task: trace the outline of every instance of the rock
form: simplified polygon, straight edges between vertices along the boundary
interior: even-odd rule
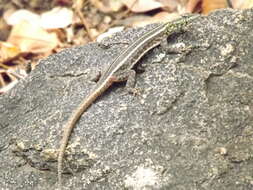
[[[164,52],[159,46],[151,51],[139,62],[145,67],[145,71],[137,75],[136,86],[140,93],[136,96],[125,93],[124,84],[116,84],[95,102],[81,118],[73,132],[67,149],[63,179],[65,189],[175,189],[213,189],[247,190],[253,188],[253,143],[252,139],[253,129],[253,53],[252,49],[253,39],[253,10],[237,11],[227,9],[214,12],[207,17],[198,18],[183,32],[168,37],[168,46],[180,48],[180,52]],[[20,81],[16,88],[0,97],[0,188],[5,189],[56,189],[57,181],[57,152],[62,133],[62,129],[71,113],[95,84],[91,79],[91,74],[111,63],[125,46],[122,41],[133,41],[155,25],[139,29],[131,29],[117,34],[104,43],[112,44],[106,49],[95,42],[81,47],[67,49],[42,61],[26,80]]]

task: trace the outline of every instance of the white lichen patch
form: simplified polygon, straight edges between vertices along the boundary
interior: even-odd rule
[[[235,47],[231,44],[227,43],[229,44],[226,44],[225,46],[220,49],[220,51],[221,55],[225,57],[231,55],[232,53],[235,49]]]
[[[42,155],[43,159],[50,161],[48,160],[57,160],[58,151],[54,149],[45,149],[41,152],[41,157]]]
[[[131,176],[127,176],[126,180],[124,181],[126,189],[127,188],[128,188],[136,190],[142,190],[149,189],[158,188],[159,184],[160,184],[159,175],[157,172],[150,168],[139,167]]]

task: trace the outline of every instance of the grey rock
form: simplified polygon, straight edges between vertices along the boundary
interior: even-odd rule
[[[253,41],[253,10],[238,11],[226,9],[215,12],[206,17],[200,17],[189,26],[184,33],[178,33],[168,38],[169,47],[181,49],[180,52],[164,52],[159,46],[149,52],[139,63],[146,69],[137,75],[136,86],[140,93],[136,96],[125,93],[124,84],[116,84],[95,102],[81,118],[73,132],[67,149],[63,179],[65,189],[152,189],[189,190],[193,189],[232,190],[248,190],[253,189],[253,55],[252,47]],[[91,79],[91,74],[107,66],[126,46],[121,41],[133,41],[155,25],[151,25],[144,28],[132,29],[119,33],[104,42],[111,45],[106,49],[95,42],[81,47],[67,49],[42,61],[29,77],[22,81],[8,93],[0,97],[0,189],[57,189],[57,152],[62,133],[62,129],[71,113],[95,84]]]

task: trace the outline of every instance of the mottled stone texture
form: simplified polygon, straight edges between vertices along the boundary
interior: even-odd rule
[[[160,47],[153,49],[139,62],[146,70],[137,75],[136,87],[140,92],[136,96],[126,93],[123,84],[116,84],[97,100],[81,118],[73,133],[66,153],[64,183],[65,189],[104,189],[108,190],[129,189],[212,190],[248,190],[253,189],[253,48],[253,10],[240,11],[228,10],[221,10],[197,19],[183,32],[168,37],[168,48],[177,50],[166,52]],[[120,42],[133,41],[155,25],[139,29],[131,29],[116,35],[104,42],[110,45],[107,49],[95,43],[75,48],[67,49],[42,61],[26,80],[22,81],[10,92],[0,97],[0,189],[55,189],[57,182],[57,151],[62,133],[62,129],[72,111],[92,88],[96,84],[91,80],[94,73],[110,64],[126,45]]]

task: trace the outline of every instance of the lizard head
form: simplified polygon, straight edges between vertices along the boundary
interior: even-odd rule
[[[175,31],[179,31],[180,30],[186,26],[193,20],[200,16],[201,15],[193,14],[186,14],[177,19],[171,22],[167,23],[165,27],[166,27],[166,34],[169,35],[175,32]]]

